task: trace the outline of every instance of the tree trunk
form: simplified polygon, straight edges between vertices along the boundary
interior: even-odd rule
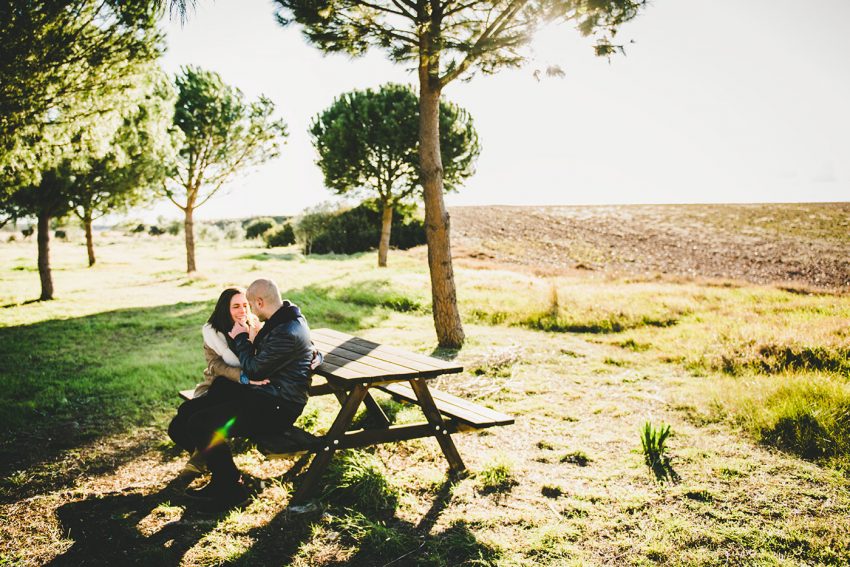
[[[193,213],[193,209],[188,207],[185,210],[184,230],[185,234],[185,241],[187,257],[187,272],[190,273],[196,271],[195,256],[194,234]]]
[[[37,237],[38,251],[38,266],[41,283],[41,292],[40,301],[52,300],[54,291],[53,286],[49,258],[49,243],[50,237],[49,233],[50,229],[49,223],[50,219],[50,214],[41,211],[38,215]]]
[[[382,226],[378,251],[378,267],[387,267],[387,259],[390,240],[393,211],[392,205],[385,204],[382,213]]]
[[[88,209],[84,209],[83,221],[85,233],[87,251],[88,255],[88,266],[91,267],[96,263],[93,244],[92,225],[92,212]]]
[[[450,242],[450,219],[443,200],[443,168],[441,160],[439,133],[439,111],[440,89],[434,86],[433,78],[429,76],[428,69],[430,65],[420,65],[420,98],[419,102],[420,116],[419,149],[420,164],[424,193],[426,236],[432,292],[432,309],[439,346],[450,348],[461,348],[465,338],[457,305],[456,290],[453,273]]]

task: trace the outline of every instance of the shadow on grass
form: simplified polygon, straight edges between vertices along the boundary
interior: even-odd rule
[[[138,493],[115,493],[104,496],[100,495],[62,505],[57,511],[62,533],[75,541],[70,548],[47,564],[53,566],[104,565],[178,565],[185,554],[228,514],[201,515],[188,506],[182,510],[178,507],[185,503],[185,497],[179,496],[178,491],[186,486],[179,477],[160,491],[146,496]],[[144,527],[145,518],[160,514],[174,515],[175,519],[163,525],[158,531],[146,535]]]
[[[237,259],[242,260],[267,261],[271,260],[280,261],[290,261],[298,259],[302,257],[299,253],[274,253],[262,252],[260,253],[243,255],[238,257]]]
[[[395,514],[396,501],[386,508],[362,505],[343,494],[340,499],[326,500],[323,512],[290,517],[287,513],[280,514],[268,524],[249,533],[249,537],[257,542],[249,551],[228,564],[241,565],[276,564],[289,565],[300,555],[302,561],[309,563],[311,551],[324,556],[326,566],[347,566],[420,565],[438,566],[475,564],[480,565],[493,565],[500,555],[498,550],[478,541],[469,524],[463,521],[456,521],[438,534],[430,534],[440,516],[450,503],[452,487],[459,481],[450,477],[441,484],[430,508],[417,524],[398,518]],[[334,560],[334,554],[345,558]]]
[[[663,458],[652,463],[649,467],[653,473],[657,481],[662,482],[669,482],[676,484],[680,482],[681,478],[679,474],[674,469],[669,458]]]
[[[88,316],[0,328],[0,488],[0,501],[10,501],[70,485],[79,473],[105,474],[156,445],[156,431],[164,440],[166,423],[179,404],[177,390],[189,388],[200,380],[204,366],[200,328],[213,308],[215,296],[209,301],[110,311]],[[328,326],[354,332],[379,308],[373,305],[355,305],[329,296],[327,292],[317,288],[304,288],[286,293],[301,305],[312,326]],[[99,440],[141,426],[152,428],[152,434],[138,443],[110,440],[105,448]]]

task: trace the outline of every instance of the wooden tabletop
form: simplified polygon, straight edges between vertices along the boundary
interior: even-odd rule
[[[432,378],[443,374],[458,373],[464,369],[455,363],[377,343],[330,329],[312,329],[311,337],[316,347],[324,356],[324,362],[316,369],[316,373],[330,380],[355,383],[366,383],[393,382],[418,378]]]

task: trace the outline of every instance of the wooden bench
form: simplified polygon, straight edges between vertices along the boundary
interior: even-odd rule
[[[310,332],[314,343],[324,357],[324,362],[316,370],[309,392],[311,396],[334,394],[342,406],[326,435],[316,436],[294,426],[283,434],[252,436],[258,447],[268,457],[288,457],[310,453],[315,455],[289,505],[300,504],[312,497],[321,476],[335,451],[433,436],[438,442],[453,472],[462,471],[465,467],[450,436],[455,433],[475,431],[515,423],[511,416],[444,392],[429,389],[427,382],[434,377],[462,372],[462,367],[451,362],[376,343],[329,329],[318,329]],[[385,392],[397,400],[418,406],[427,421],[414,424],[392,425],[370,392],[371,387]],[[349,430],[353,417],[362,403],[365,407],[372,426],[366,429]],[[191,399],[194,390],[184,390],[179,393],[185,399]]]

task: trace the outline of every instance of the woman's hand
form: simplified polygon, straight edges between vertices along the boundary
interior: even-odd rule
[[[261,386],[270,383],[270,379],[265,379],[263,380],[249,380],[249,385],[256,386]]]
[[[249,330],[243,323],[239,321],[235,321],[232,330],[228,333],[231,338],[235,338],[238,334],[249,332]]]

